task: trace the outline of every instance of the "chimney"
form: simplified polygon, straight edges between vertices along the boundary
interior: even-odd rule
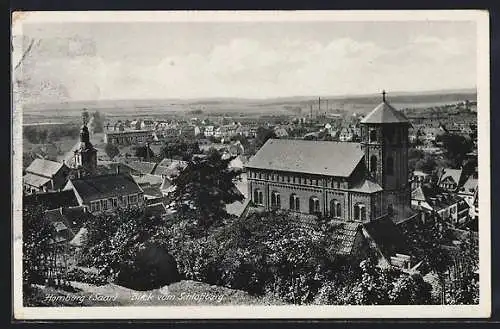
[[[120,174],[119,165],[118,163],[116,166],[116,173],[117,175]]]

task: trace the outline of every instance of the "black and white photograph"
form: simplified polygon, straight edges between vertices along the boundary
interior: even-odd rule
[[[12,219],[14,318],[19,319],[175,318],[336,318],[489,317],[491,300],[490,264],[489,61],[488,13],[479,11],[371,11],[215,12],[15,12],[12,17],[13,214]]]

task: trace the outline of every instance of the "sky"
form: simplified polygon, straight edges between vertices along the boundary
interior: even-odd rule
[[[14,39],[14,46],[21,44],[25,47],[34,40],[31,50],[23,61],[21,71],[17,78],[29,103],[86,100],[200,98],[224,97],[263,98],[297,96],[330,96],[377,93],[384,89],[390,91],[422,91],[476,87],[477,37],[476,23],[472,21],[396,21],[392,22],[332,21],[302,22],[176,22],[104,23],[100,22],[60,23],[23,23],[23,37]]]

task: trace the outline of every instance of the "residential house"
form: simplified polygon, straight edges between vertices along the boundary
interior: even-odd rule
[[[108,211],[112,211],[119,208],[134,207],[144,207],[144,192],[131,176],[127,174],[114,174],[112,175],[90,176],[74,179],[70,179],[65,186],[64,190],[73,190],[80,206],[85,206],[92,214],[96,214]]]
[[[286,129],[281,127],[276,127],[274,130],[274,132],[277,138],[284,138],[288,137],[288,133]]]
[[[466,222],[469,218],[469,206],[465,200],[453,193],[449,193],[442,189],[428,185],[422,185],[412,191],[412,195],[411,204],[414,209],[422,212],[422,215],[425,220],[429,216],[436,214],[444,220],[454,225],[460,225]]]
[[[428,174],[421,171],[415,170],[414,170],[410,178],[411,186],[412,190],[413,190],[421,186],[421,185],[430,183],[431,179],[431,175]]]
[[[214,136],[215,132],[215,127],[212,125],[207,125],[209,126],[205,126],[204,135],[207,137]]]
[[[25,170],[25,174],[23,177],[23,188],[25,193],[38,193],[58,190],[64,187],[70,174],[71,169],[63,163],[42,159],[35,159]]]
[[[439,177],[438,186],[448,191],[453,192],[457,190],[461,181],[462,175],[462,169],[443,168],[443,174]]]
[[[354,140],[356,136],[354,129],[353,129],[350,127],[344,127],[340,130],[339,137],[339,141],[344,142],[350,142]]]

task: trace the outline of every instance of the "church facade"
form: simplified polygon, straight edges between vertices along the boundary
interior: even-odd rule
[[[410,124],[406,117],[387,102],[384,93],[382,102],[361,121],[361,143],[341,142],[269,139],[246,166],[248,182],[248,194],[253,204],[268,209],[284,209],[302,213],[316,214],[339,220],[365,223],[389,217],[396,222],[411,216],[411,192],[408,180],[408,131]]]

